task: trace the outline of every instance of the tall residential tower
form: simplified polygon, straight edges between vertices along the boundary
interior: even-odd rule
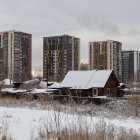
[[[79,70],[80,68],[80,39],[75,37],[66,35],[61,35],[63,36],[59,36],[45,37],[43,39],[43,75],[44,79],[48,79],[48,81],[62,81],[64,77],[70,69],[71,70]]]
[[[2,80],[8,78],[16,82],[23,82],[23,81],[31,79],[31,59],[32,53],[31,55],[32,41],[32,35],[30,34],[25,33],[13,30],[14,31],[10,31],[0,32],[0,80]]]
[[[112,40],[109,40],[105,41],[101,41],[89,42],[89,69],[91,70],[96,69],[103,70],[110,69],[114,70],[114,72],[116,76],[119,79],[117,80],[121,80],[122,72],[122,57],[121,59],[122,51],[122,43],[121,43],[117,41]]]
[[[123,51],[122,54],[122,82],[126,83],[131,80],[132,82],[135,81],[135,82],[140,81],[140,52],[138,51],[131,50],[127,51]]]

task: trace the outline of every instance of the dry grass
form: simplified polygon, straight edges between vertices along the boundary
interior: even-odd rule
[[[131,110],[133,110],[134,115],[137,117],[139,117],[140,111],[140,95],[135,95],[134,94],[130,95],[130,97],[128,99],[128,103],[130,104]]]
[[[140,138],[140,133],[136,131],[133,129],[128,129],[121,127],[116,127],[116,126],[112,124],[108,124],[103,120],[98,121],[98,122],[93,124],[92,122],[90,123],[89,122],[87,117],[84,117],[79,113],[76,114],[77,118],[73,123],[72,120],[68,118],[64,121],[63,116],[61,111],[60,106],[55,105],[56,110],[55,108],[53,115],[54,114],[52,118],[48,118],[52,121],[47,120],[49,119],[41,118],[40,120],[40,124],[39,128],[35,131],[38,135],[35,137],[31,136],[33,140],[37,139],[42,140],[139,140]],[[101,109],[103,109],[103,106],[101,106]],[[91,118],[90,122],[91,121],[92,121],[92,117]],[[80,106],[83,107],[84,107],[84,105]]]
[[[93,116],[99,116],[111,119],[117,118],[119,119],[123,118],[123,119],[131,117],[132,118],[133,118],[140,115],[140,106],[137,100],[137,103],[133,105],[132,103],[136,103],[134,102],[131,101],[134,101],[135,100],[128,100],[129,101],[123,100],[113,100],[106,104],[98,105],[92,104],[86,104],[82,103],[78,104],[76,103],[72,100],[71,99],[64,104],[61,104],[60,102],[52,100],[52,96],[47,96],[44,98],[41,94],[39,100],[29,100],[29,98],[24,98],[22,97],[18,99],[14,97],[12,97],[0,98],[0,106],[13,107],[23,107],[34,108],[42,110],[60,110],[61,112],[73,114],[77,114]],[[132,102],[131,103],[130,105],[130,101]]]
[[[119,128],[111,124],[106,124],[106,122],[102,121],[100,121],[91,126],[87,122],[87,120],[82,120],[82,115],[87,116],[98,116],[102,117],[106,115],[107,114],[114,117],[115,118],[118,114],[120,115],[125,112],[124,111],[126,108],[123,103],[121,105],[114,102],[107,105],[108,106],[104,105],[99,106],[92,104],[77,104],[71,100],[66,104],[61,104],[58,102],[52,100],[50,96],[48,100],[46,99],[44,100],[42,96],[40,100],[31,101],[33,100],[27,100],[23,98],[18,99],[9,97],[10,98],[4,98],[0,99],[0,106],[13,107],[24,107],[40,109],[51,111],[54,111],[54,116],[55,117],[51,118],[51,122],[43,118],[40,119],[40,125],[38,129],[32,131],[30,140],[45,140],[49,139],[54,140],[104,140],[140,140],[140,134],[134,130],[132,129],[128,130],[124,128],[119,127]],[[12,140],[12,137],[8,134],[9,123],[8,123],[6,118],[10,117],[12,117],[5,114],[0,120],[3,127],[0,131],[1,139],[4,140]],[[61,113],[63,112],[67,114],[76,115],[77,115],[78,119],[77,123],[72,123],[71,120],[67,120],[69,125],[65,126],[62,127],[62,118]],[[126,116],[128,115],[127,113]]]
[[[62,128],[60,125],[59,130],[59,134],[57,131],[54,126],[53,126],[50,124],[46,125],[45,121],[40,127],[38,130],[38,136],[34,138],[32,136],[32,140],[38,139],[41,140],[78,140],[139,140],[140,138],[140,134],[133,130],[134,129],[126,130],[126,129],[121,127],[119,128],[118,128],[111,124],[109,125],[105,124],[107,123],[103,121],[99,121],[99,122],[93,125],[91,130],[85,123],[82,123],[82,128],[81,125],[74,125],[70,128]]]
[[[1,140],[13,140],[13,139],[9,132],[9,125],[8,118],[11,118],[12,116],[6,114],[2,114],[4,115],[0,117],[0,125],[1,123],[0,132],[0,136]]]

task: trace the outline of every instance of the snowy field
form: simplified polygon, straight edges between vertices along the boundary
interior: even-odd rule
[[[58,126],[62,128],[72,128],[74,125],[83,127],[84,123],[85,124],[87,125],[89,129],[92,129],[92,126],[97,123],[101,121],[103,121],[108,125],[112,124],[113,125],[117,127],[123,127],[127,129],[131,129],[132,128],[138,132],[139,134],[140,132],[140,118],[134,119],[128,119],[122,120],[124,119],[118,120],[120,119],[114,119],[110,120],[105,118],[100,117],[93,117],[82,115],[71,114],[67,113],[63,113],[59,111],[52,110],[46,109],[48,110],[41,110],[24,108],[20,108],[0,107],[0,132],[4,131],[4,133],[5,133],[13,138],[13,140],[29,140],[34,138],[32,137],[37,137],[38,133],[37,131],[43,123],[50,125],[54,127],[54,129],[57,129]]]

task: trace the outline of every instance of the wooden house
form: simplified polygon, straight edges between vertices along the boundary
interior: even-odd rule
[[[61,86],[62,94],[66,94],[65,95],[69,94],[73,96],[92,96],[90,97],[101,96],[116,97],[118,96],[119,98],[119,93],[118,89],[119,83],[113,71],[114,70],[95,70],[91,71],[69,71],[60,85]]]

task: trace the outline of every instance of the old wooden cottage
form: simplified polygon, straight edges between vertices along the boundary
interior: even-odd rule
[[[113,71],[114,70],[94,70],[92,71],[69,71],[60,85],[61,86],[62,94],[69,94],[73,96],[104,96],[115,97],[119,96],[118,88],[119,84],[119,83]]]

